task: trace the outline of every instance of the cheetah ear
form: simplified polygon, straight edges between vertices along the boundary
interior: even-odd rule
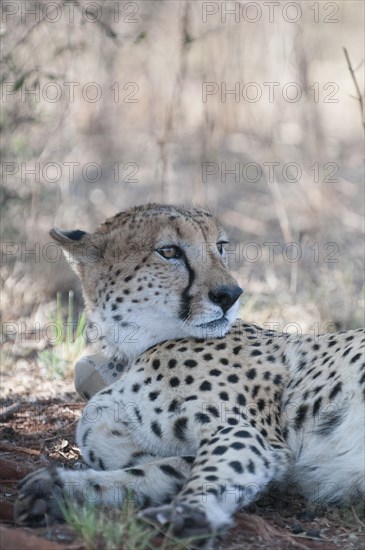
[[[50,232],[51,237],[60,244],[67,259],[74,267],[79,264],[89,264],[97,262],[102,256],[102,243],[93,235],[78,229],[70,231],[64,231],[58,228],[53,228]]]
[[[67,242],[74,241],[80,241],[85,235],[89,235],[86,232],[78,229],[71,231],[64,231],[60,229],[55,227],[50,231],[50,235],[57,241],[61,244],[65,242],[66,240]]]

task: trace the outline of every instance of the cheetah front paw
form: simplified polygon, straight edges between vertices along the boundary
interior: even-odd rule
[[[138,517],[150,522],[158,528],[161,528],[177,538],[190,539],[196,539],[193,547],[209,549],[212,543],[212,538],[217,534],[206,516],[205,512],[197,507],[189,506],[185,504],[177,504],[173,505],[164,505],[156,507],[150,507],[138,513]]]
[[[45,468],[32,473],[26,476],[19,484],[19,495],[14,506],[14,519],[15,523],[21,525],[40,526],[52,523],[56,521],[63,521],[63,516],[60,505],[64,500],[63,484],[58,475],[56,468]]]

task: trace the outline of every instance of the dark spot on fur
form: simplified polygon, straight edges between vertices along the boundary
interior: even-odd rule
[[[182,441],[185,439],[186,431],[188,422],[188,418],[186,417],[180,417],[175,421],[173,429],[174,434],[176,438]]]

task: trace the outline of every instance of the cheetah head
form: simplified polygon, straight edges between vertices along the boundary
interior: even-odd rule
[[[213,337],[223,337],[236,317],[239,305],[238,299],[242,291],[228,270],[225,247],[227,236],[221,225],[211,213],[200,209],[151,204],[133,208],[108,219],[92,234],[80,230],[64,231],[54,228],[50,234],[61,246],[81,279],[89,320],[106,354],[130,360],[151,346],[167,339],[190,337],[200,338]]]

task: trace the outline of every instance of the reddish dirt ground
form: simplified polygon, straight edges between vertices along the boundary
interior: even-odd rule
[[[77,466],[81,459],[74,437],[76,423],[83,405],[72,392],[57,398],[28,401],[7,398],[1,402],[0,429],[0,474],[1,480],[0,503],[0,540],[2,549],[73,550],[87,550],[82,541],[68,526],[61,524],[43,528],[32,529],[16,527],[13,522],[13,506],[17,493],[17,482],[27,473],[51,464],[61,465],[71,468]],[[309,510],[301,499],[281,496],[268,502],[263,500],[249,510],[238,514],[234,529],[216,547],[220,549],[233,550],[239,549],[254,550],[270,549],[274,550],[337,550],[359,550],[365,548],[364,521],[353,507],[341,510],[335,508],[316,511]]]

